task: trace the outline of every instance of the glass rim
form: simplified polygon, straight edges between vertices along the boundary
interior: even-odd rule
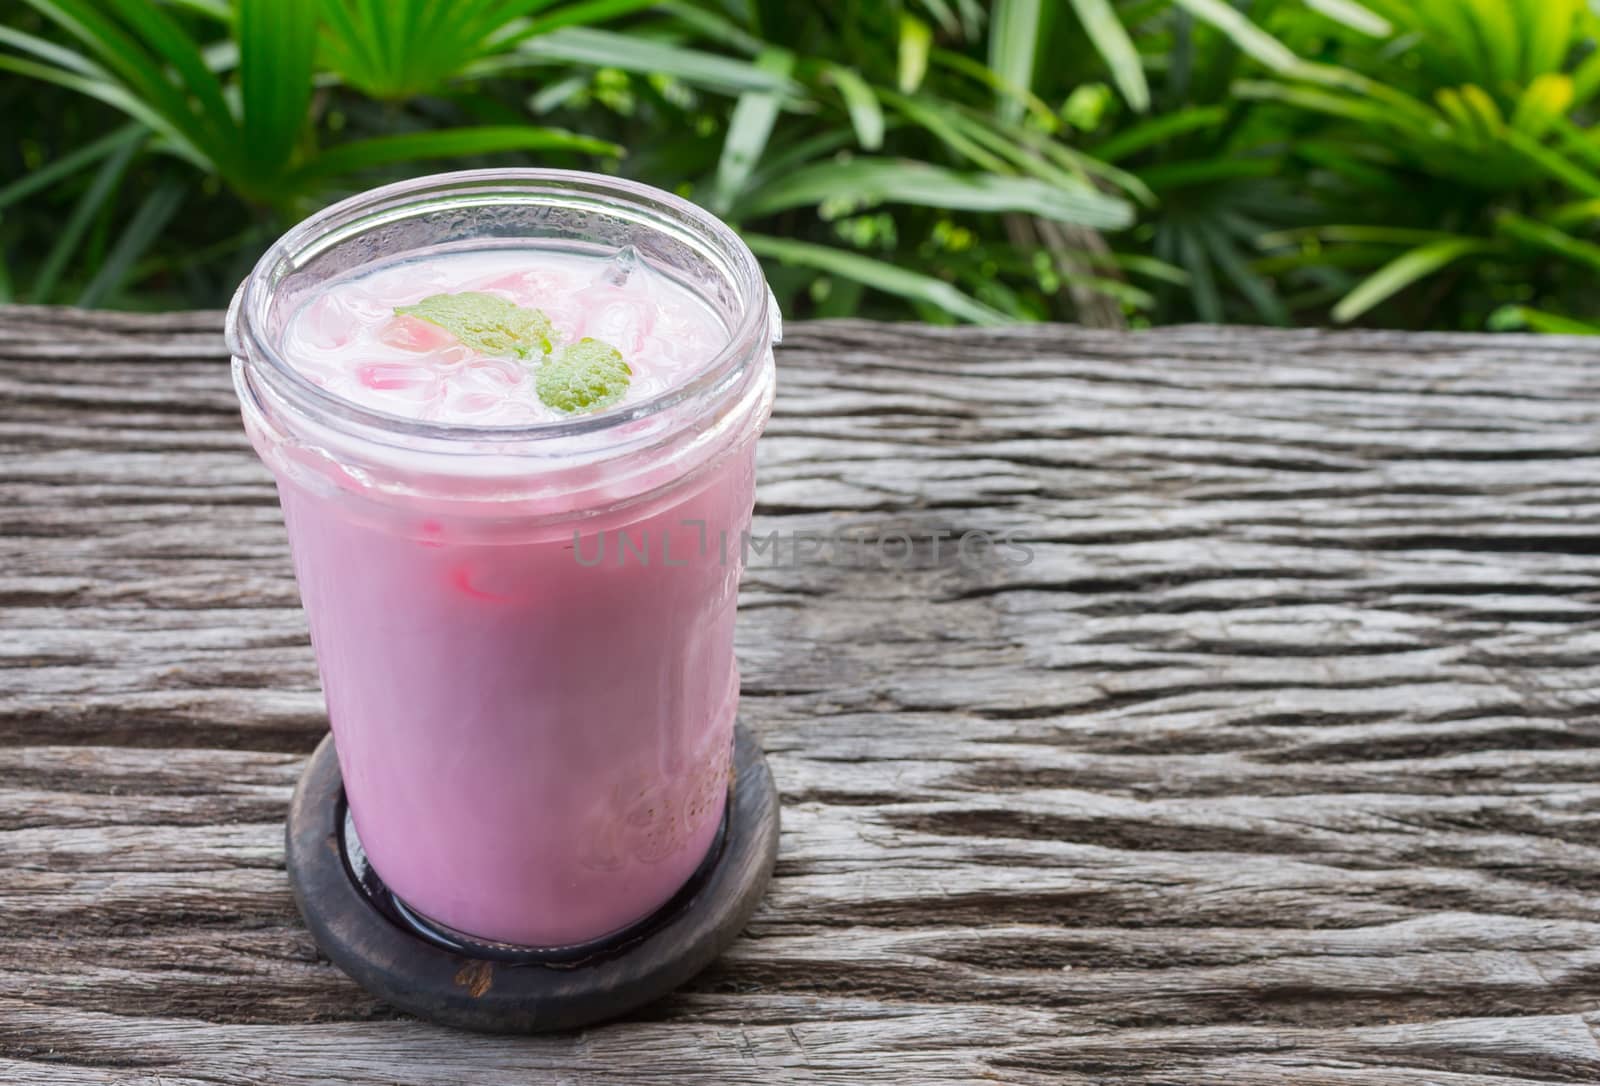
[[[443,172],[387,184],[347,197],[299,221],[268,247],[239,288],[227,314],[226,338],[230,352],[252,371],[264,361],[274,389],[300,411],[333,416],[392,435],[445,441],[516,442],[586,436],[654,416],[716,388],[741,372],[775,341],[776,307],[756,256],[730,226],[692,201],[642,183],[587,171],[515,167]],[[537,204],[541,193],[558,198],[562,194],[619,199],[609,212],[633,211],[630,217],[644,226],[677,236],[728,268],[741,311],[725,345],[689,378],[636,403],[575,418],[497,425],[425,421],[361,406],[316,384],[286,360],[261,326],[271,294],[284,275],[332,245],[387,222],[411,217],[434,206],[483,206],[498,202]]]

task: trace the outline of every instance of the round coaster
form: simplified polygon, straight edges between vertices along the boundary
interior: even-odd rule
[[[703,864],[677,896],[645,920],[595,943],[540,951],[477,942],[419,918],[394,897],[366,861],[348,814],[332,735],[325,738],[313,754],[296,787],[286,826],[287,868],[296,903],[321,952],[371,993],[418,1017],[461,1028],[491,1032],[540,1032],[575,1028],[620,1015],[663,996],[702,970],[735,939],[753,912],[772,874],[778,843],[778,806],[775,786],[758,742],[741,724],[735,728],[734,771],[722,827]]]

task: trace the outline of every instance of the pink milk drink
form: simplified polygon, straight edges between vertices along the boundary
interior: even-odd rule
[[[471,171],[378,188],[297,225],[265,255],[229,311],[229,339],[247,432],[276,479],[353,822],[369,862],[409,912],[458,941],[537,948],[579,945],[628,928],[668,902],[706,858],[724,814],[739,683],[733,648],[736,594],[753,502],[755,442],[770,410],[778,314],[753,256],[728,228],[690,203],[630,182],[565,171]]]

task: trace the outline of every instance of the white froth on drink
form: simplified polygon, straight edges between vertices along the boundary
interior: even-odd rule
[[[291,317],[280,348],[287,361],[311,381],[346,400],[385,413],[430,422],[492,426],[531,424],[566,417],[540,402],[534,386],[539,361],[484,355],[460,343],[445,329],[416,317],[396,315],[395,310],[435,294],[473,291],[492,294],[550,316],[559,345],[590,337],[616,346],[634,374],[626,395],[612,410],[651,397],[685,381],[704,368],[728,342],[729,332],[715,313],[690,290],[655,269],[630,245],[607,257],[530,246],[437,253],[377,267],[324,285]]]

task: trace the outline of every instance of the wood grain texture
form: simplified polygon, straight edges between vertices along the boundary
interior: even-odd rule
[[[1600,1080],[1600,345],[1573,340],[1180,329],[1131,336],[1056,327],[969,331],[843,322],[794,326],[780,355],[778,409],[761,449],[757,529],[914,536],[911,568],[756,559],[744,585],[739,641],[747,719],[764,741],[785,807],[778,873],[745,938],[688,988],[625,1022],[545,1039],[474,1038],[405,1020],[319,960],[296,915],[282,871],[281,822],[299,764],[326,727],[273,491],[241,435],[214,312],[150,317],[12,308],[0,319],[0,1081],[61,1084],[509,1083],[1061,1083],[1265,1086],[1525,1086]],[[1012,531],[1033,550],[1030,564],[964,563],[951,543],[967,530]]]

